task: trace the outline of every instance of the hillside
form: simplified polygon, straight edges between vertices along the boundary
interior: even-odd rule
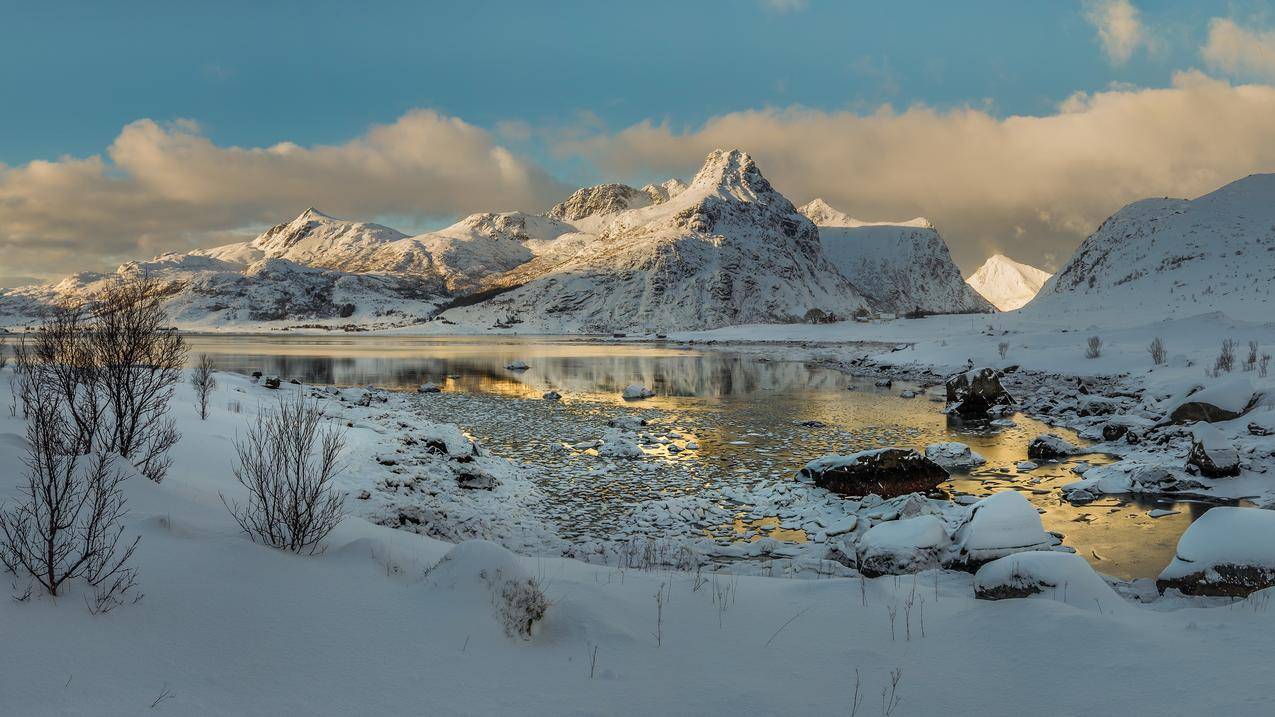
[[[1275,302],[1275,174],[1255,174],[1196,199],[1146,199],[1127,205],[1104,222],[1080,247],[1063,268],[1042,289],[1039,295],[1024,310],[1033,316],[1074,315],[1097,311],[1115,311],[1145,320],[1187,316],[1219,310],[1236,319],[1269,321]]]
[[[821,199],[816,199],[801,208],[801,212],[817,224],[822,248],[829,261],[880,310],[900,314],[919,310],[926,313],[968,313],[992,311],[991,305],[965,284],[942,237],[928,220],[921,218],[900,222],[866,222],[855,219],[829,205]]]

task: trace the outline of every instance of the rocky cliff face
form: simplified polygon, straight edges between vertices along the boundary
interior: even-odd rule
[[[902,314],[917,311],[928,313],[968,313],[992,311],[992,306],[965,283],[958,268],[952,261],[948,247],[936,229],[925,219],[919,218],[897,223],[861,221],[835,209],[820,198],[802,207],[801,212],[819,225],[819,235],[824,253],[843,275],[866,295],[878,310]]]

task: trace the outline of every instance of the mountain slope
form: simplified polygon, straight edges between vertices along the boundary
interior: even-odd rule
[[[615,184],[580,191],[548,214],[552,218],[573,222],[585,232],[559,238],[560,245],[486,284],[487,290],[506,291],[486,302],[445,312],[449,320],[471,323],[511,316],[534,322],[544,329],[602,331],[648,326],[664,329],[707,328],[731,324],[800,321],[813,309],[845,316],[866,304],[865,298],[824,258],[815,227],[769,184],[748,155],[737,150],[712,152],[691,183],[665,199]]]
[[[996,254],[988,258],[982,266],[966,280],[971,287],[1001,311],[1011,311],[1022,307],[1032,300],[1052,275],[1033,266],[1016,262],[1001,254]]]
[[[1034,315],[1083,314],[1095,311],[1117,312],[1146,319],[1194,315],[1219,310],[1237,319],[1269,321],[1275,304],[1275,174],[1259,174],[1240,179],[1196,200],[1148,199],[1129,204],[1104,222],[1024,310]]]
[[[922,217],[898,223],[874,223],[857,220],[830,206],[821,199],[816,199],[801,208],[801,212],[817,224],[823,252],[843,275],[866,295],[881,310],[902,314],[918,310],[928,313],[968,313],[992,311],[992,306],[967,285],[952,260],[947,245],[932,224]]]

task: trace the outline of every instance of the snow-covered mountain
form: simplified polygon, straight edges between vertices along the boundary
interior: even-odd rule
[[[801,208],[801,212],[818,226],[823,252],[839,271],[881,310],[902,314],[919,310],[928,313],[967,313],[992,311],[992,306],[965,283],[942,237],[928,220],[921,218],[898,222],[866,222],[855,219],[829,205],[823,199],[815,199]]]
[[[1051,274],[1032,266],[1015,261],[1001,254],[995,254],[987,259],[983,265],[965,281],[1000,311],[1011,311],[1021,308],[1033,299],[1048,280]]]
[[[1219,310],[1236,319],[1269,321],[1275,313],[1275,199],[1275,174],[1254,174],[1196,199],[1147,199],[1129,204],[1105,221],[1080,247],[1066,265],[1048,282],[1024,311],[1036,316],[1081,315],[1095,311],[1118,312],[1145,319],[1187,316]]]
[[[539,256],[487,284],[488,290],[504,292],[477,305],[458,307],[443,314],[451,321],[479,324],[490,320],[521,320],[541,329],[603,331],[647,326],[663,329],[707,328],[733,324],[800,321],[813,311],[846,316],[869,303],[823,256],[815,226],[766,180],[750,156],[738,150],[712,152],[689,186],[666,183],[662,186],[668,195],[613,184],[581,190],[549,212],[549,218],[570,222],[583,231],[558,238]]]

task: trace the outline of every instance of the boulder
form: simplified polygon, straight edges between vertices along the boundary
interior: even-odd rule
[[[798,478],[837,493],[855,496],[875,494],[884,498],[890,498],[914,492],[928,492],[949,478],[948,473],[939,465],[913,449],[883,448],[864,451],[844,456],[825,456],[810,462],[799,471]]]
[[[956,551],[951,561],[954,566],[969,570],[976,568],[987,562],[1015,553],[1048,549],[1051,543],[1036,509],[1021,493],[1010,490],[994,494],[973,504],[967,517],[957,530],[955,536]]]
[[[1059,460],[1080,452],[1079,448],[1057,434],[1047,433],[1036,437],[1030,443],[1027,450],[1028,458],[1034,461],[1047,460]]]
[[[884,575],[913,573],[937,567],[940,554],[950,542],[944,522],[933,514],[915,517],[880,523],[867,530],[858,541],[857,548],[858,570],[869,578]]]
[[[421,442],[427,452],[432,454],[445,456],[463,462],[467,462],[483,453],[479,444],[467,436],[454,424],[435,424],[425,429],[420,437]]]
[[[1186,594],[1243,597],[1255,591],[1275,586],[1275,511],[1256,508],[1234,507],[1214,507],[1190,525],[1179,540],[1174,558],[1157,579],[1157,588],[1162,592],[1172,587]]]
[[[622,393],[622,397],[627,400],[635,400],[648,398],[655,395],[654,391],[650,390],[640,383],[633,383],[624,388]]]
[[[1251,380],[1246,377],[1236,377],[1192,393],[1175,403],[1168,412],[1168,417],[1171,422],[1179,424],[1198,422],[1215,422],[1232,420],[1244,414],[1255,405],[1256,399]]]
[[[621,458],[643,458],[644,453],[638,444],[634,435],[619,429],[611,428],[604,433],[601,443],[597,448],[598,456]]]
[[[527,371],[530,367],[528,364],[520,360],[516,360],[506,365],[505,369],[512,371]]]
[[[494,490],[498,481],[489,473],[471,464],[458,469],[456,473],[457,482],[460,488],[465,489]]]
[[[979,369],[966,371],[951,377],[946,381],[947,403],[947,411],[965,417],[979,417],[989,415],[994,407],[1008,407],[1014,405],[1014,400],[1001,384],[1000,380],[1002,373],[994,368],[986,367]]]
[[[561,399],[561,395],[558,391],[551,390],[546,392],[542,395],[542,399],[547,400],[556,401]]]
[[[986,463],[987,459],[971,449],[968,445],[958,442],[942,442],[925,446],[925,457],[947,470],[972,468]]]
[[[1192,430],[1192,442],[1187,461],[1187,465],[1195,466],[1203,476],[1213,478],[1238,476],[1240,472],[1238,452],[1234,446],[1218,429],[1207,423],[1197,423]]]
[[[281,385],[281,379],[277,376],[268,376],[263,378],[262,384],[265,388],[272,389],[279,389]]]
[[[420,385],[417,390],[418,393],[439,393],[441,390],[441,386],[432,382],[427,382]]]
[[[1018,553],[989,562],[979,568],[974,578],[975,598],[986,600],[1018,599],[1035,597],[1060,601],[1085,610],[1097,610],[1107,613],[1125,608],[1126,603],[1093,569],[1083,558],[1075,554],[1055,551],[1031,551]]]

